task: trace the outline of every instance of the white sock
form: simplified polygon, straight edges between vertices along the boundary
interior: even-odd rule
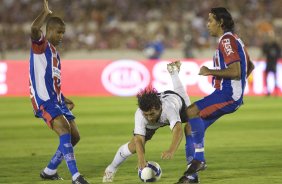
[[[75,173],[72,177],[72,180],[75,181],[80,175],[80,173],[79,172]]]
[[[57,169],[53,170],[48,168],[47,166],[44,170],[44,173],[48,175],[54,175],[57,171]]]
[[[125,143],[127,144],[122,145],[118,150],[116,153],[116,154],[112,162],[106,169],[107,171],[112,172],[116,172],[117,169],[119,165],[123,163],[128,157],[132,155],[132,154],[129,149],[128,146],[129,143]]]
[[[184,100],[187,106],[191,105],[191,103],[190,99],[183,86],[181,81],[180,80],[179,76],[177,72],[173,72],[175,73],[171,74],[171,77],[173,85],[174,91],[180,95]]]

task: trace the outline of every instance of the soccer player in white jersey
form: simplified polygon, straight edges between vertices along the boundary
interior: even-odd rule
[[[195,147],[195,153],[194,158],[182,177],[179,179],[178,183],[185,183],[189,182],[188,176],[206,168],[206,163],[204,155],[204,138],[206,129],[222,116],[236,111],[243,103],[244,90],[246,85],[247,78],[254,68],[254,66],[250,59],[245,46],[239,37],[234,32],[234,22],[230,13],[224,7],[219,7],[215,8],[212,8],[208,17],[207,27],[211,36],[219,38],[218,45],[214,57],[213,56],[214,69],[210,69],[204,66],[200,68],[199,75],[208,76],[213,76],[213,87],[215,88],[214,92],[200,100],[197,101],[187,108],[187,114],[192,130],[192,134]]]
[[[52,13],[49,9],[47,0],[44,0],[44,7],[42,11],[34,21],[31,27],[31,34],[32,46],[30,54],[30,67],[29,69],[30,73],[29,77],[30,87],[30,96],[35,116],[43,119],[50,129],[52,129],[59,137],[60,142],[57,150],[46,168],[40,173],[40,178],[48,180],[59,180],[63,179],[57,174],[57,167],[64,158],[69,170],[72,175],[72,184],[89,184],[78,171],[74,154],[73,147],[78,143],[80,136],[74,119],[75,119],[71,111],[74,107],[74,103],[62,95],[61,88],[61,63],[59,55],[56,48],[62,41],[65,30],[65,24],[61,18],[57,17],[51,17],[47,20],[46,29],[46,36],[43,35],[41,28],[45,21]]]
[[[143,169],[147,164],[145,156],[145,143],[150,140],[158,128],[165,126],[169,126],[172,131],[172,138],[170,146],[167,150],[163,151],[161,155],[161,159],[172,159],[180,143],[183,136],[182,127],[182,122],[185,123],[185,130],[186,144],[185,146],[187,165],[193,160],[194,150],[190,126],[187,122],[186,109],[191,103],[179,78],[178,73],[181,65],[179,61],[168,64],[168,68],[174,87],[174,91],[165,91],[159,94],[155,89],[148,87],[140,91],[137,96],[138,100],[138,108],[135,114],[135,118],[134,137],[127,143],[126,143],[119,148],[111,164],[106,167],[102,182],[112,182],[119,166],[131,155],[137,153],[138,161],[138,168]],[[198,183],[198,178],[197,173],[188,177],[190,182]]]

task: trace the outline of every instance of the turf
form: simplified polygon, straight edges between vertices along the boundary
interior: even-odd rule
[[[243,106],[235,113],[223,117],[210,127],[206,134],[206,156],[208,169],[200,173],[201,183],[218,184],[249,184],[282,183],[282,110],[282,98],[247,97]],[[70,175],[64,162],[59,168],[59,174],[66,180],[62,181],[40,181],[39,172],[45,167],[58,145],[58,137],[45,125],[42,120],[34,118],[29,99],[21,97],[7,98],[1,97],[0,103],[0,184],[4,183],[55,184],[71,183]],[[134,116],[137,101],[133,98],[103,97],[99,98],[89,97],[72,97],[76,105],[74,112],[81,135],[81,140],[75,149],[76,158],[80,172],[92,183],[101,183],[102,178],[105,167],[110,163],[118,147],[129,140],[132,135]],[[181,175],[185,168],[184,144],[183,140],[173,160],[160,160],[160,153],[167,149],[170,143],[171,135],[169,128],[165,127],[160,129],[146,147],[146,159],[157,161],[162,167],[163,175],[159,183],[174,183]],[[115,183],[126,184],[141,183],[137,176],[136,163],[136,154],[127,160],[120,168],[115,179]]]

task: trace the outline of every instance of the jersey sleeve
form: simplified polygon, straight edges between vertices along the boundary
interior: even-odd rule
[[[41,36],[39,40],[31,40],[32,42],[32,47],[31,45],[32,51],[36,54],[40,54],[44,53],[45,50],[47,46],[47,41],[42,32],[41,31]]]
[[[147,121],[146,120],[142,114],[141,110],[139,109],[138,108],[135,114],[135,122],[134,131],[134,135],[138,134],[139,135],[145,136],[146,134],[146,125]]]
[[[237,41],[235,37],[231,35],[225,35],[220,41],[219,45],[219,49],[220,53],[222,53],[225,64],[228,65],[232,64],[232,63],[240,61],[240,57],[239,55]]]

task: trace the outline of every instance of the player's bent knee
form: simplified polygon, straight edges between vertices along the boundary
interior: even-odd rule
[[[53,130],[59,135],[68,134],[66,133],[71,133],[71,129],[69,123],[63,115],[56,117],[53,121],[52,126]]]
[[[185,124],[184,131],[185,135],[191,135],[192,129],[191,131],[191,127],[189,123],[189,122]]]
[[[77,135],[73,136],[72,134],[71,141],[72,145],[75,146],[80,140],[80,135]]]
[[[186,110],[186,113],[189,119],[195,118],[199,116],[199,111],[198,107],[194,104],[190,105]]]

